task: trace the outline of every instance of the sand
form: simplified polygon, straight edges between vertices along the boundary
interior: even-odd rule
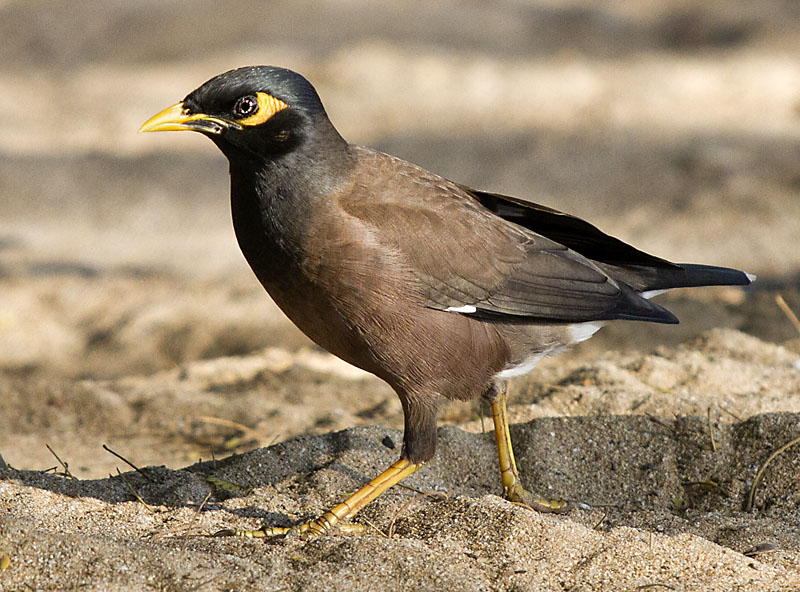
[[[789,3],[767,2],[734,8],[728,3],[576,2],[410,2],[397,8],[361,2],[180,3],[29,2],[7,0],[0,5],[5,58],[0,65],[0,562],[0,590],[168,591],[399,590],[595,590],[800,591],[800,442],[800,359],[800,335],[775,297],[800,315],[800,119],[799,14]],[[396,460],[402,440],[401,404],[386,384],[332,357],[306,340],[265,296],[238,252],[230,225],[226,163],[210,143],[194,135],[135,136],[139,123],[221,70],[250,63],[274,63],[298,69],[313,79],[341,133],[477,187],[529,198],[585,217],[611,233],[665,258],[741,267],[760,276],[753,287],[687,290],[658,297],[682,319],[677,327],[614,322],[576,349],[541,362],[534,373],[511,382],[511,431],[523,483],[531,492],[572,502],[566,515],[541,514],[502,499],[490,422],[478,402],[448,404],[440,413],[439,449],[433,461],[358,514],[363,534],[276,538],[212,537],[220,529],[251,529],[312,519]]]

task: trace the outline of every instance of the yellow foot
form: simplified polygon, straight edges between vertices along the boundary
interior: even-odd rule
[[[504,498],[514,503],[521,504],[539,512],[554,513],[567,513],[570,509],[570,504],[563,500],[552,500],[535,497],[525,491],[521,484],[514,457],[509,428],[506,404],[506,393],[504,389],[498,388],[492,390],[489,396],[494,425],[502,483],[504,488]]]
[[[334,526],[330,525],[323,519],[316,520],[291,527],[273,527],[265,526],[256,530],[224,529],[217,532],[212,535],[214,537],[224,537],[229,536],[255,538],[267,538],[283,536],[313,536],[333,532],[350,535],[363,533],[365,527],[361,524],[345,522],[339,522]]]
[[[531,494],[517,484],[510,490],[506,490],[504,497],[511,502],[525,505],[539,512],[546,513],[555,513],[560,514],[567,513],[571,508],[571,504],[565,500],[557,499],[548,499],[536,497]]]
[[[263,538],[289,535],[314,536],[335,530],[342,534],[358,534],[364,531],[364,526],[350,522],[353,516],[371,501],[388,489],[419,469],[422,463],[412,463],[402,458],[393,464],[385,471],[342,502],[315,520],[291,527],[266,527],[256,530],[234,530],[228,529],[217,532],[213,536],[238,536]]]

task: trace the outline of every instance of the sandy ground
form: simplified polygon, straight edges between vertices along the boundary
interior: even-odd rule
[[[800,64],[800,12],[793,2],[767,1],[734,7],[730,2],[573,1],[407,2],[395,8],[353,0],[345,2],[82,2],[0,2],[0,204],[0,590],[253,590],[742,590],[800,590],[800,443],[784,447],[800,437],[800,336],[775,297],[800,314]],[[210,143],[193,135],[136,136],[137,125],[217,72],[255,62],[297,68],[316,84],[336,125],[348,139],[395,153],[466,184],[532,199],[588,218],[611,233],[665,258],[741,267],[760,276],[754,287],[692,290],[659,297],[682,321],[675,328],[619,322],[511,384],[512,437],[524,484],[534,492],[571,501],[575,509],[564,515],[542,515],[502,500],[490,423],[479,403],[447,405],[441,412],[440,449],[432,462],[358,515],[366,533],[301,539],[211,538],[218,529],[286,525],[314,517],[396,460],[402,436],[401,404],[386,385],[315,348],[283,317],[253,279],[235,245],[227,207],[227,164]],[[102,445],[140,467],[137,472]]]

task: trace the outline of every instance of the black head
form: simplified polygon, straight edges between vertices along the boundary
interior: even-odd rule
[[[344,143],[328,119],[319,97],[312,85],[302,76],[290,70],[269,66],[252,66],[232,70],[214,77],[192,92],[181,102],[159,113],[143,124],[139,131],[166,131],[183,130],[198,131],[210,137],[230,159],[241,158],[264,160],[273,160],[315,140],[324,139],[326,144],[338,142]]]

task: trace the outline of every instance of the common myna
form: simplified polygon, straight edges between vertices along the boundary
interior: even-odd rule
[[[436,409],[443,400],[483,397],[491,404],[505,498],[556,512],[564,503],[531,499],[521,484],[514,461],[507,422],[504,380],[529,372],[542,357],[589,338],[605,321],[621,319],[677,324],[676,316],[647,298],[656,293],[676,287],[749,284],[753,276],[732,269],[690,264],[675,264],[636,249],[576,217],[520,199],[471,189],[385,153],[347,143],[332,125],[313,86],[303,76],[281,67],[244,67],[217,76],[143,124],[139,131],[195,130],[209,137],[230,161],[232,220],[240,248],[259,281],[287,316],[311,339],[333,354],[385,380],[401,399],[405,421],[401,458],[365,486],[316,520],[291,528],[265,527],[259,534],[274,535],[293,531],[315,534],[346,523],[370,501],[421,467],[436,452]]]

